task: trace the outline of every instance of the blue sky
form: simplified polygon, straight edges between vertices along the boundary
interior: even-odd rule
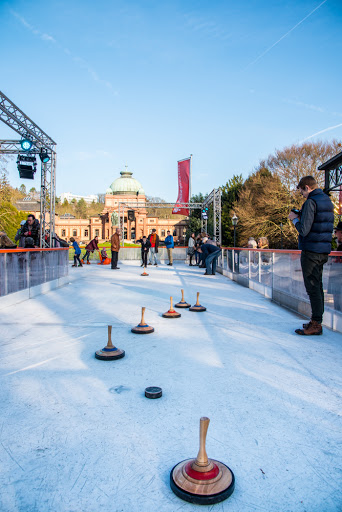
[[[0,2],[1,31],[0,42],[2,48],[0,89],[58,143],[57,194],[68,191],[81,194],[104,192],[126,164],[143,186],[147,194],[173,201],[177,199],[177,160],[193,154],[193,193],[208,192],[224,183],[235,174],[247,176],[260,161],[275,150],[305,140],[342,138],[341,71],[342,40],[341,35],[342,5],[339,0],[317,0],[173,1],[55,0],[12,0]],[[39,181],[20,180],[13,162],[8,169],[11,183],[17,187],[21,183],[39,188]],[[16,134],[1,122],[0,138],[16,138]],[[341,124],[316,136],[311,135]]]

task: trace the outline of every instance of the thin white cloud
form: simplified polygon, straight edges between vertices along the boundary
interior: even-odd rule
[[[257,62],[271,50],[277,45],[292,32],[306,20],[316,11],[323,5],[327,2],[327,0],[323,0],[322,2],[307,15],[300,21],[296,24],[287,32],[273,44],[269,47],[263,52],[255,59],[252,61],[244,68],[245,70]]]
[[[320,106],[319,106],[312,104],[308,104],[304,102],[292,100],[287,98],[283,98],[283,102],[296,106],[307,109],[322,113],[328,114],[329,115],[338,117],[342,117],[342,113],[340,112],[332,111],[332,112]]]
[[[224,29],[219,26],[216,22],[208,20],[202,17],[198,17],[197,14],[189,13],[185,15],[186,22],[185,26],[190,28],[194,32],[202,33],[205,36],[211,38],[216,38],[224,41],[230,38],[231,34]]]
[[[315,133],[305,138],[299,142],[297,143],[300,144],[301,144],[310,139],[316,136],[326,132],[329,131],[333,130],[342,126],[342,123],[335,125],[322,130]]]
[[[21,24],[26,28],[33,34],[37,36],[45,42],[50,42],[55,44],[78,65],[78,66],[87,71],[90,76],[92,80],[106,87],[114,95],[118,95],[118,93],[110,82],[101,78],[98,74],[90,65],[86,60],[77,56],[73,55],[71,51],[67,48],[58,43],[58,41],[52,36],[46,33],[44,33],[38,30],[29,23],[28,23],[26,19],[21,16],[16,12],[10,9],[11,14],[20,21]]]

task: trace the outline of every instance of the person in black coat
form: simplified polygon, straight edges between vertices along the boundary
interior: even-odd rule
[[[22,236],[26,238],[29,237],[33,239],[35,247],[39,247],[40,226],[39,222],[35,217],[33,214],[29,214],[27,220],[23,226],[22,229]],[[26,247],[26,242],[25,245]]]
[[[145,237],[147,236],[143,236],[143,238],[139,240],[136,241],[136,243],[141,243],[141,256],[142,262],[141,266],[144,267],[142,266],[146,267],[147,265],[147,261],[149,250],[151,246],[151,245],[150,241]]]

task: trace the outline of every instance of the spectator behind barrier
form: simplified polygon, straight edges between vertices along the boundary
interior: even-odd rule
[[[39,247],[39,239],[40,225],[38,221],[33,214],[29,214],[27,220],[22,228],[22,236],[32,238],[34,242],[34,246]],[[26,244],[25,242],[25,246],[26,248]]]
[[[35,248],[34,241],[32,237],[26,237],[25,242],[25,249],[28,249]]]
[[[24,248],[25,246],[25,237],[23,236],[22,229],[26,222],[27,221],[23,220],[20,223],[20,227],[19,227],[15,236],[15,241],[18,242],[19,240],[19,247]]]

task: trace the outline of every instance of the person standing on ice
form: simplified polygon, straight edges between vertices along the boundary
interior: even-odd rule
[[[298,247],[301,251],[301,265],[305,287],[310,300],[312,313],[310,322],[303,325],[303,329],[296,329],[295,332],[300,335],[322,335],[322,324],[324,308],[324,295],[322,279],[324,264],[328,261],[328,257],[331,250],[332,235],[334,224],[334,207],[329,197],[319,188],[315,179],[311,176],[306,176],[299,181],[297,188],[303,197],[306,199],[300,212],[290,211],[289,218],[293,223],[299,234],[298,243]]]
[[[78,264],[78,266],[81,267],[83,266],[80,260],[81,249],[76,241],[72,236],[70,239],[70,240],[72,243],[73,247],[75,251],[74,256],[74,265],[73,263],[72,267],[77,267],[77,262]]]
[[[173,256],[174,240],[169,230],[167,232],[167,236],[165,239],[165,245],[167,249],[167,252],[169,261],[168,265],[171,266],[173,265]]]
[[[156,232],[156,229],[152,229],[152,233],[149,235],[148,240],[150,241],[151,245],[150,256],[148,265],[152,265],[153,260],[154,258],[154,266],[158,266],[157,258],[156,254],[158,253],[159,241],[159,237]]]
[[[88,266],[90,264],[89,260],[90,252],[92,253],[96,250],[99,251],[98,242],[98,236],[94,236],[96,237],[92,240],[90,242],[86,247],[86,251],[83,257],[81,261],[84,265],[86,258]]]
[[[149,249],[150,249],[151,245],[150,241],[145,237],[147,236],[143,236],[142,239],[136,241],[136,243],[140,243],[141,245],[141,256],[142,262],[141,267],[146,267],[147,265],[147,261]]]
[[[116,227],[116,232],[112,235],[111,240],[111,252],[112,256],[111,261],[111,269],[120,269],[117,265],[118,261],[118,256],[120,248],[120,229]]]

